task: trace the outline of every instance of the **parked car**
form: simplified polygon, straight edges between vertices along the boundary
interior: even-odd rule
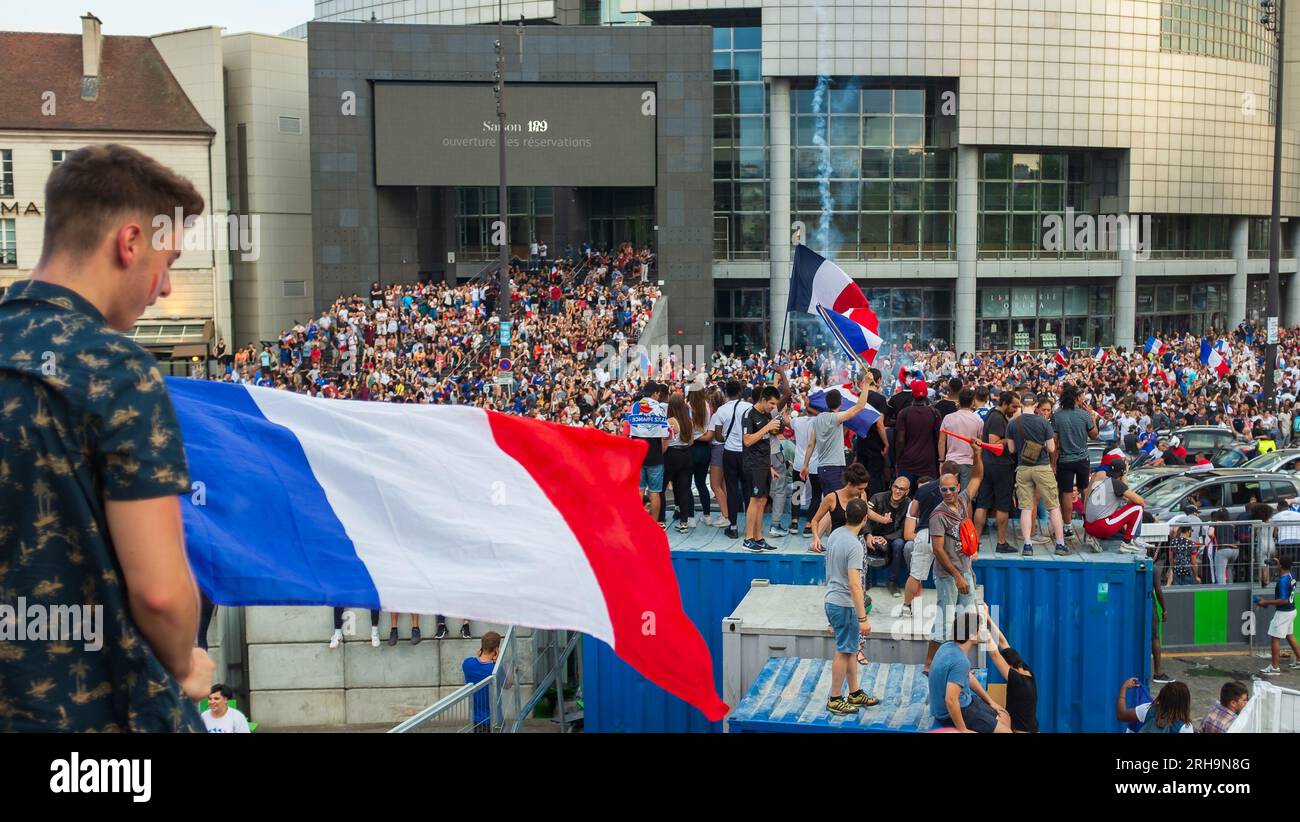
[[[1154,489],[1142,494],[1147,502],[1147,510],[1159,521],[1167,521],[1179,513],[1187,502],[1196,502],[1208,521],[1209,513],[1222,507],[1227,509],[1234,517],[1245,511],[1245,507],[1252,499],[1275,506],[1285,503],[1287,499],[1300,497],[1300,478],[1293,474],[1259,471],[1238,468],[1195,471],[1184,471],[1179,475],[1162,480]]]
[[[1164,467],[1134,469],[1129,471],[1126,481],[1130,488],[1144,498],[1164,482],[1172,478],[1184,475],[1187,471],[1186,467],[1178,466]]]
[[[1190,453],[1205,452],[1210,453],[1215,451],[1218,447],[1232,443],[1238,437],[1233,430],[1214,426],[1187,426],[1174,429],[1169,436],[1178,436],[1182,446]]]
[[[1263,471],[1295,471],[1300,470],[1300,448],[1292,448],[1272,451],[1252,458],[1243,463],[1240,467]]]
[[[1252,443],[1234,442],[1219,446],[1216,450],[1210,453],[1210,462],[1218,468],[1255,467],[1248,464],[1257,451]],[[1272,468],[1258,465],[1257,470],[1275,470]],[[1189,452],[1189,456],[1196,452]]]

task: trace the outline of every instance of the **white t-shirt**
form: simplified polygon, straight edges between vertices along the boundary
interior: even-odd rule
[[[1146,717],[1152,703],[1147,703],[1137,706],[1134,710],[1136,716],[1139,722],[1145,722]],[[1189,722],[1183,724],[1180,733],[1194,733],[1193,724]]]
[[[739,453],[743,451],[743,422],[744,416],[753,405],[742,400],[731,400],[720,407],[712,416],[709,423],[710,427],[714,429],[720,428],[725,436],[724,450]],[[733,418],[738,412],[741,416],[732,424]]]
[[[802,469],[804,455],[807,453],[808,444],[813,425],[814,417],[807,415],[800,415],[792,420],[791,425],[795,433],[795,468]],[[810,475],[817,474],[819,465],[815,448],[809,459],[808,468]]]
[[[1282,543],[1289,543],[1300,542],[1300,514],[1292,510],[1288,507],[1284,507],[1271,517],[1271,521],[1277,527],[1277,542]]]
[[[245,715],[235,708],[227,708],[226,712],[219,718],[214,716],[209,708],[200,715],[208,733],[251,733]]]

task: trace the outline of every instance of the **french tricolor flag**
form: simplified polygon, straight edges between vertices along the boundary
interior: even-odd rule
[[[1153,335],[1147,338],[1144,348],[1147,354],[1151,355],[1162,356],[1168,349],[1167,345]]]
[[[803,245],[797,245],[794,250],[791,282],[787,311],[816,314],[818,306],[823,306],[842,315],[852,309],[863,309],[854,320],[876,334],[879,330],[879,320],[870,308],[866,296],[850,276],[835,264]]]
[[[664,533],[643,510],[637,484],[646,445],[590,429],[569,427],[463,406],[434,406],[321,399],[270,389],[186,379],[167,380],[179,419],[195,493],[182,501],[187,549],[198,583],[214,602],[225,605],[334,605],[417,613],[443,613],[496,623],[583,631],[605,642],[638,671],[717,722],[728,710],[715,691],[710,651],[685,613]]]
[[[866,436],[880,417],[880,413],[872,406],[868,404],[857,414],[843,424],[859,436]],[[848,410],[857,402],[858,398],[850,384],[832,387],[839,392],[841,399],[839,410]],[[809,404],[812,408],[824,413],[828,411],[825,395],[828,389],[818,388],[809,394]]]
[[[883,340],[864,324],[869,320],[875,320],[875,315],[867,308],[851,308],[842,314],[819,304],[817,311],[840,346],[851,359],[860,359],[868,365],[872,365]]]
[[[1103,364],[1108,358],[1108,352],[1103,346],[1097,346],[1092,352],[1092,358],[1098,365]]]
[[[1200,347],[1200,361],[1214,370],[1217,375],[1221,377],[1228,373],[1231,369],[1231,364],[1221,352],[1216,347],[1211,345],[1207,340],[1202,340]]]
[[[1054,361],[1063,368],[1068,367],[1069,359],[1071,351],[1066,345],[1061,345],[1053,357]]]

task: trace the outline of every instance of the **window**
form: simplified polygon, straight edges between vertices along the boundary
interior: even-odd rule
[[[282,296],[287,298],[300,297],[305,297],[305,281],[300,280],[298,281],[283,281],[282,286]]]
[[[52,162],[52,167],[57,168],[66,158],[71,152],[67,150],[51,150]]]
[[[288,134],[302,134],[301,122],[301,118],[290,116],[280,115],[278,119],[280,132]]]
[[[1242,480],[1227,484],[1229,497],[1227,505],[1237,507],[1245,506],[1253,501],[1258,502],[1262,501],[1260,482],[1256,480],[1248,481]]]
[[[766,182],[768,178],[767,87],[761,76],[761,29],[754,27],[714,28],[713,53],[714,126],[713,157],[715,236],[715,259],[766,259],[768,246],[768,203]],[[847,130],[843,127],[836,133],[844,139],[857,130],[856,119]],[[754,185],[734,185],[741,179],[753,181]],[[817,158],[809,157],[803,160],[816,164]]]
[[[12,218],[0,219],[0,266],[16,266],[17,262],[16,255],[16,220]]]
[[[14,197],[14,175],[12,153],[12,149],[0,149],[0,197]]]

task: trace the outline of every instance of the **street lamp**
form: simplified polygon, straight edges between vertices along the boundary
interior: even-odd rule
[[[1264,373],[1263,389],[1265,402],[1273,406],[1276,389],[1274,373],[1277,361],[1278,323],[1280,304],[1279,269],[1281,246],[1280,204],[1282,149],[1282,111],[1284,72],[1284,5],[1276,0],[1260,0],[1260,23],[1268,31],[1274,33],[1276,40],[1276,78],[1273,108],[1274,132],[1271,222],[1270,227],[1269,262]],[[1295,283],[1292,287],[1300,287],[1300,283]]]

